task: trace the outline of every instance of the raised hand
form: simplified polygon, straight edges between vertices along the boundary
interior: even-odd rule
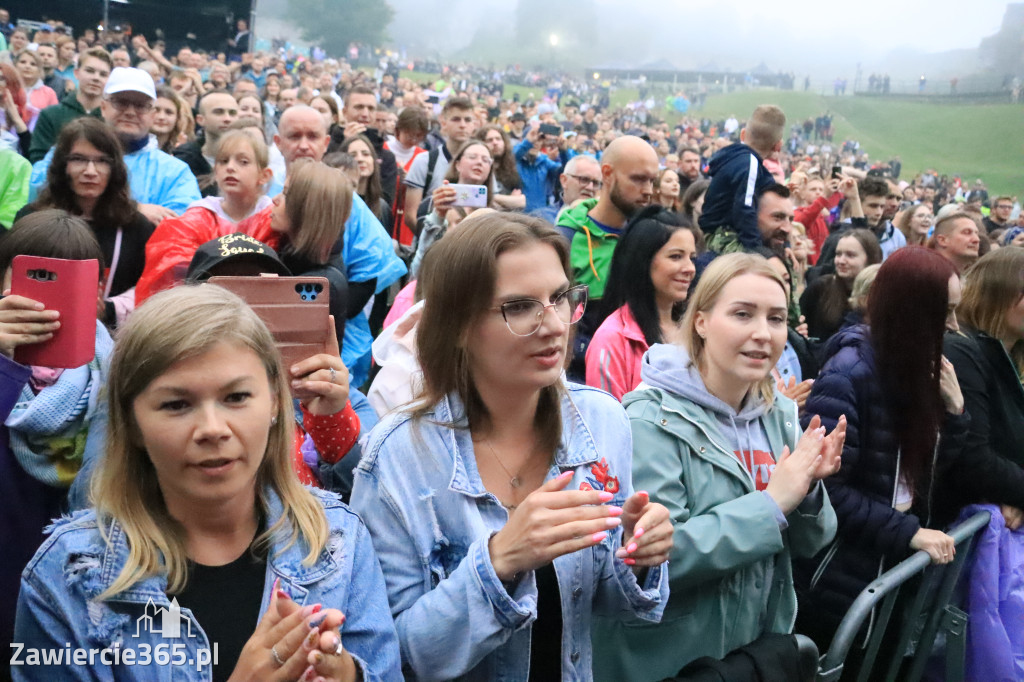
[[[647,491],[639,491],[631,495],[624,504],[622,517],[623,525],[622,547],[616,551],[616,556],[623,559],[627,565],[638,567],[650,567],[657,566],[668,560],[673,544],[673,528],[668,510],[662,504],[650,502]]]
[[[0,354],[12,359],[15,351],[18,346],[44,342],[50,340],[56,330],[60,328],[59,312],[55,310],[46,310],[44,304],[21,296],[11,296],[9,290],[4,292],[4,298],[0,299]]]
[[[609,492],[563,490],[574,475],[569,471],[546,482],[525,498],[521,504],[512,512],[506,525],[490,539],[489,550],[495,573],[504,582],[511,582],[520,574],[550,563],[554,558],[595,545],[606,539],[608,531],[621,525],[623,510],[618,507],[602,505],[614,497]]]
[[[349,372],[341,360],[333,314],[328,318],[329,336],[326,353],[318,354],[297,363],[289,369],[292,376],[291,386],[293,390],[304,392],[308,396],[299,401],[311,414],[323,416],[334,414],[344,409],[349,399]]]
[[[826,429],[820,425],[820,420],[816,416],[811,424],[798,441],[796,448],[792,452],[785,446],[770,477],[766,491],[786,515],[792,512],[806,496],[812,483],[816,480],[815,475],[823,460],[821,453]]]
[[[944,356],[941,358],[939,382],[940,394],[947,412],[951,414],[957,415],[962,413],[964,409],[964,400],[953,365]]]

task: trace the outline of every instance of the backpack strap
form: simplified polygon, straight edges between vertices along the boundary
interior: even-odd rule
[[[428,153],[428,169],[423,187],[424,195],[428,192],[431,185],[436,164],[440,154],[440,150],[435,148]]]

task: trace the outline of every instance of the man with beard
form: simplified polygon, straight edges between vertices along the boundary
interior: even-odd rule
[[[793,264],[787,250],[793,227],[795,209],[788,187],[776,183],[767,188],[757,196],[757,224],[764,249],[778,257],[788,272],[790,281],[794,280]],[[799,300],[791,288],[788,297],[788,325],[795,329],[804,322],[800,312]],[[768,256],[767,252],[761,254]]]
[[[688,187],[694,182],[703,178],[701,171],[701,156],[699,150],[693,147],[686,147],[680,151],[679,155],[678,174],[680,186],[679,196],[682,197]]]
[[[607,312],[601,302],[615,247],[621,233],[629,219],[652,201],[654,184],[659,168],[658,156],[653,147],[641,138],[633,136],[625,136],[616,139],[606,148],[601,160],[602,190],[597,198],[581,201],[575,207],[562,211],[556,226],[564,233],[571,229],[573,237],[570,244],[570,261],[576,282],[589,286],[589,302],[586,312],[578,325],[573,349],[574,355],[569,371],[570,378],[581,379],[585,376],[584,360],[586,348],[593,333],[602,322]]]

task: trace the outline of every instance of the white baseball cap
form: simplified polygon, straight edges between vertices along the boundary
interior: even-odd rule
[[[138,68],[126,67],[115,67],[111,73],[104,89],[104,95],[108,96],[123,92],[137,92],[145,95],[154,100],[156,99],[155,86],[153,79],[148,73]]]

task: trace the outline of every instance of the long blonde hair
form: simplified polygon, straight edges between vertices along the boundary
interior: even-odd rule
[[[341,235],[352,208],[353,198],[353,186],[342,172],[318,162],[299,158],[289,169],[286,203],[286,212],[291,226],[288,236],[289,247],[296,253],[313,262],[322,265],[327,263],[330,258],[331,249]]]
[[[739,276],[750,274],[761,276],[776,282],[785,296],[786,289],[784,281],[779,273],[761,256],[755,254],[735,253],[718,257],[712,261],[702,275],[696,288],[689,297],[687,310],[681,324],[683,336],[681,343],[688,352],[694,365],[703,373],[706,369],[705,347],[707,341],[698,334],[696,327],[696,313],[707,313],[715,306],[725,286],[733,279]],[[770,407],[773,403],[775,391],[773,378],[769,372],[766,377],[755,385],[755,389],[760,396]]]
[[[219,343],[232,343],[252,350],[262,361],[278,405],[275,424],[270,425],[267,449],[256,475],[257,503],[265,514],[268,510],[267,490],[273,491],[280,499],[284,514],[256,539],[257,546],[268,546],[275,535],[291,530],[286,547],[301,539],[309,550],[303,562],[311,565],[328,542],[328,525],[320,503],[301,485],[291,466],[294,415],[289,387],[273,337],[255,313],[237,296],[213,285],[183,286],[155,295],[139,308],[119,333],[111,362],[108,384],[109,418],[105,457],[92,482],[92,500],[105,541],[110,543],[108,524],[114,521],[121,527],[131,552],[115,582],[97,598],[105,600],[156,574],[166,573],[169,593],[179,593],[184,587],[188,576],[184,529],[168,512],[153,465],[143,447],[133,409],[134,401],[152,382],[179,361],[201,355]]]

